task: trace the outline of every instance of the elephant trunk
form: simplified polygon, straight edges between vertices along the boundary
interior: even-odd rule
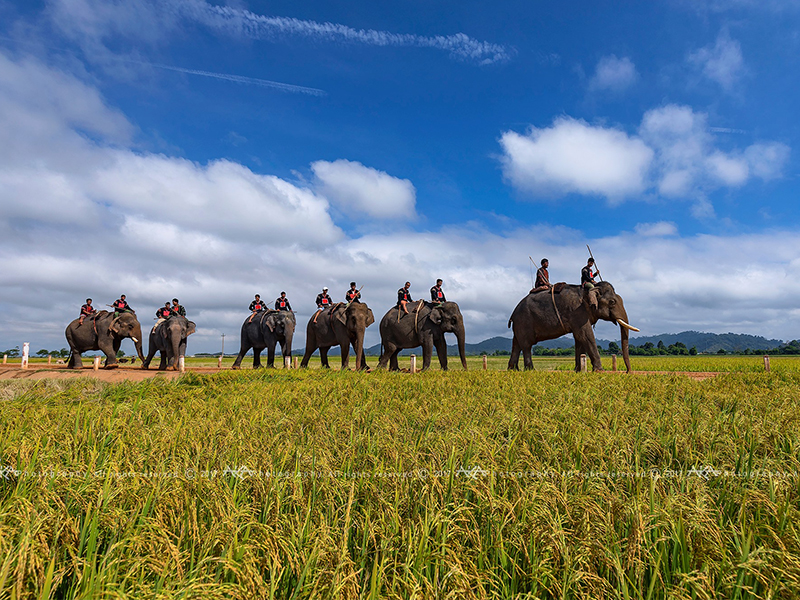
[[[364,348],[363,348],[365,332],[362,328],[356,333],[356,337],[354,347],[355,352],[356,370],[359,370],[364,361]]]
[[[460,359],[464,370],[467,370],[467,364],[465,352],[465,331],[464,326],[462,321],[459,326],[456,332],[456,335]]]
[[[180,328],[176,328],[172,331],[170,331],[170,338],[168,342],[171,346],[172,350],[173,361],[172,365],[177,370],[180,358],[181,340],[182,336],[181,333]]]
[[[629,355],[629,328],[620,324],[621,348],[622,353],[627,372],[631,373],[631,367]],[[626,312],[623,315],[623,320],[627,325],[628,318]]]
[[[141,328],[137,327],[132,338],[134,342],[135,347],[138,357],[143,364],[145,360],[143,353],[143,345]]]

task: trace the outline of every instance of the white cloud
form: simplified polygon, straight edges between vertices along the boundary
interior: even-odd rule
[[[601,58],[596,67],[595,72],[589,83],[589,88],[595,90],[608,90],[616,92],[620,92],[626,89],[634,83],[638,76],[634,63],[627,57],[619,58],[614,55],[610,55]]]
[[[406,219],[415,217],[416,190],[409,180],[396,178],[384,172],[365,166],[358,162],[341,159],[333,162],[317,161],[311,164],[319,190],[323,193],[344,212],[354,217],[384,219],[402,218]]]
[[[722,31],[718,36],[714,45],[702,48],[690,54],[688,58],[689,62],[700,68],[704,75],[721,86],[725,90],[730,91],[739,80],[744,71],[744,61],[739,42],[730,38],[728,31]]]
[[[781,143],[774,142],[770,143],[756,143],[750,146],[745,150],[744,155],[754,175],[759,177],[764,180],[769,180],[777,178],[782,175],[782,169],[788,161],[790,149],[787,145]]]
[[[648,223],[640,223],[635,226],[635,232],[639,235],[645,237],[658,237],[673,236],[678,234],[677,226],[673,222],[661,221],[660,222]]]
[[[133,39],[153,44],[161,43],[180,28],[182,23],[199,23],[213,30],[224,32],[235,37],[276,40],[289,35],[324,41],[380,46],[430,48],[444,51],[457,58],[485,64],[508,60],[514,51],[502,45],[474,39],[463,33],[429,36],[413,34],[402,34],[370,29],[355,29],[342,24],[262,15],[237,7],[215,5],[202,0],[169,0],[160,2],[153,0],[50,0],[49,7],[52,22],[87,50],[87,56],[96,55],[99,49],[106,48],[109,40]]]
[[[532,128],[524,135],[509,131],[503,134],[500,141],[504,151],[502,158],[505,176],[514,186],[538,194],[560,194],[574,192],[617,199],[640,193],[645,189],[647,173],[654,153],[640,140],[617,129],[592,126],[583,121],[565,117],[555,119],[552,126],[544,129]]]

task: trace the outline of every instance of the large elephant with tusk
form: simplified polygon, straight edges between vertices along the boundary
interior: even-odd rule
[[[579,285],[566,285],[557,293],[546,291],[531,293],[520,301],[509,320],[508,326],[513,328],[512,350],[508,365],[508,370],[517,370],[521,351],[523,355],[525,369],[533,369],[531,349],[534,344],[572,333],[575,341],[575,370],[580,371],[580,354],[586,354],[590,358],[594,372],[603,370],[592,326],[600,319],[620,325],[621,349],[627,372],[631,371],[629,355],[629,331],[640,331],[628,324],[628,317],[622,300],[609,282],[600,282],[596,287],[598,304],[596,309],[590,305]]]
[[[82,351],[99,350],[106,354],[105,369],[119,367],[116,355],[123,339],[130,338],[134,343],[137,354],[141,361],[145,360],[142,351],[142,338],[141,327],[136,316],[133,312],[124,312],[115,319],[113,313],[103,310],[98,313],[94,318],[87,317],[82,324],[78,318],[69,324],[64,332],[71,351],[68,368],[82,368],[81,356]]]

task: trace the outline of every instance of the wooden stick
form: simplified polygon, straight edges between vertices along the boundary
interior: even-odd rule
[[[416,373],[416,356],[415,354],[411,354],[411,374]]]
[[[483,370],[487,370],[488,366],[488,360],[487,355],[483,355],[482,360],[483,366]]]
[[[590,256],[594,261],[595,268],[597,269],[597,276],[599,277],[600,281],[603,281],[602,276],[601,276],[599,271],[599,267],[594,259],[592,252],[588,244],[587,243],[587,248],[589,252]]]

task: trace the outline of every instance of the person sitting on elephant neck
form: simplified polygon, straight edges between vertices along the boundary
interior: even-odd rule
[[[402,310],[404,314],[409,314],[407,307],[407,303],[413,301],[410,295],[409,290],[411,284],[407,281],[403,287],[398,290],[398,297],[397,306]],[[398,312],[398,318],[400,317],[399,310]]]
[[[282,290],[280,297],[276,299],[275,304],[275,310],[281,311],[285,311],[292,312],[291,306],[286,296],[286,292]]]
[[[348,304],[353,303],[360,303],[361,294],[360,290],[356,289],[356,282],[350,282],[350,289],[346,292],[345,299]]]
[[[114,318],[125,312],[131,312],[135,314],[135,312],[129,305],[126,300],[126,295],[122,294],[119,299],[113,302],[111,306],[114,308]]]
[[[159,308],[156,312],[156,316],[157,320],[153,327],[153,331],[155,331],[155,328],[161,323],[169,318],[173,314],[168,300],[163,307]]]
[[[581,284],[587,296],[590,306],[596,309],[598,308],[597,295],[597,291],[595,288],[595,284],[594,277],[599,275],[599,270],[593,273],[592,269],[594,266],[594,259],[590,257],[587,262],[587,265],[581,270]]]
[[[185,309],[179,302],[178,298],[173,298],[172,303],[171,309],[172,313],[186,318],[186,313]]]
[[[266,309],[266,305],[262,302],[259,294],[256,294],[254,300],[250,303],[249,310],[251,311],[251,315],[248,322],[252,321],[252,318],[258,313]]]
[[[314,316],[314,322],[316,323],[318,315],[324,310],[329,308],[333,305],[331,297],[328,294],[328,288],[324,286],[322,291],[316,298],[317,311]]]
[[[83,324],[84,319],[87,317],[93,317],[96,313],[96,309],[92,305],[92,299],[87,297],[86,302],[82,307],[80,311],[79,326]]]
[[[431,302],[435,304],[441,304],[447,301],[442,289],[443,279],[437,279],[435,285],[430,289],[431,297]]]
[[[537,270],[535,286],[529,293],[533,293],[541,291],[549,291],[553,286],[549,280],[549,274],[548,270],[549,262],[547,258],[543,258],[541,261],[541,267]]]

